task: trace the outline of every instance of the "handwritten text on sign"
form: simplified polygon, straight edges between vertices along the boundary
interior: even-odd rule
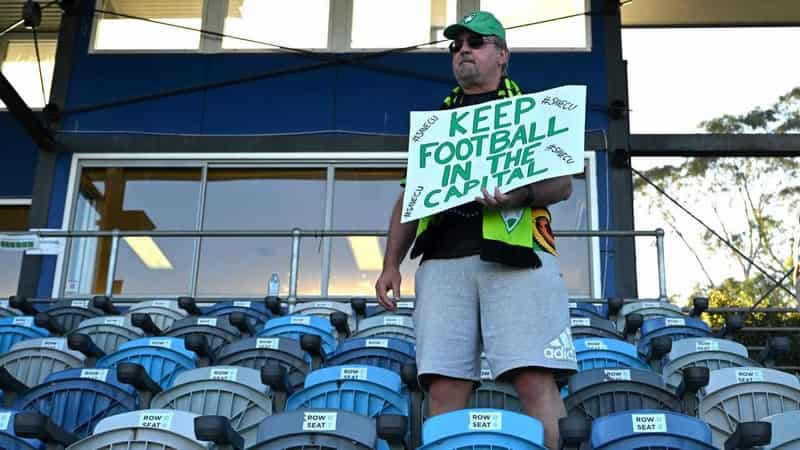
[[[408,157],[408,168],[401,221],[405,223],[473,201],[483,187],[492,193],[497,186],[504,193],[536,181],[583,172],[583,161],[586,103],[586,86],[564,86],[546,91],[444,111],[412,112]]]

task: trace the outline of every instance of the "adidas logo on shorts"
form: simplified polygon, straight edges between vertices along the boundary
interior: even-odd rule
[[[572,342],[571,332],[569,326],[563,330],[558,337],[550,342],[544,350],[544,357],[551,360],[576,361],[576,355],[575,348]]]

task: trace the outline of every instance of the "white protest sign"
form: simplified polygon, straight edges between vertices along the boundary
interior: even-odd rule
[[[491,193],[497,187],[504,193],[536,181],[583,172],[586,105],[586,86],[563,86],[541,92],[508,98],[450,110],[411,112],[407,174],[401,221],[405,223],[474,201],[484,187]]]

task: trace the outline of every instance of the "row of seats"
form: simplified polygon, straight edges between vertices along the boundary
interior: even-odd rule
[[[229,313],[224,320],[213,320],[201,311],[201,316],[176,319],[162,329],[156,323],[161,317],[151,318],[153,309],[164,308],[164,304],[158,304],[145,313],[141,307],[133,314],[146,314],[155,327],[145,325],[149,333],[164,335],[182,320],[189,319],[192,323],[174,328],[188,331],[179,336],[142,338],[125,343],[109,355],[93,349],[95,336],[79,333],[69,333],[65,346],[54,343],[58,338],[46,338],[35,348],[83,350],[84,362],[105,370],[117,368],[117,378],[135,386],[141,402],[137,406],[192,409],[192,401],[165,401],[184,392],[197,403],[204,384],[217,385],[223,382],[255,387],[259,376],[271,405],[272,411],[312,411],[332,407],[340,412],[357,411],[370,417],[407,418],[413,425],[421,411],[419,400],[415,400],[415,376],[402,372],[413,360],[413,325],[409,317],[384,314],[345,316],[345,325],[331,316],[330,321],[323,318],[329,311],[324,303],[312,306],[318,316],[272,317],[257,333],[252,325],[239,327],[231,324],[236,321]],[[660,385],[652,368],[641,359],[637,349],[620,352],[614,346],[633,345],[617,339],[583,338],[575,340],[577,358],[583,372],[567,381],[566,399],[570,412],[581,411],[594,420],[591,445],[596,448],[594,436],[605,428],[603,420],[622,409],[651,411],[639,415],[687,412],[686,398],[704,386],[707,391],[714,383],[702,381],[703,375],[682,373],[683,391],[675,393]],[[491,405],[500,397],[508,409],[513,393],[500,383],[488,381],[473,396],[474,406]],[[261,438],[257,419],[246,424],[239,420],[233,427],[245,435],[248,446]],[[772,380],[772,370],[760,368],[762,372],[736,372],[737,383],[748,376],[755,380],[769,379],[780,385],[787,385],[787,380]],[[694,338],[704,340],[696,352],[714,352],[713,342],[730,343],[710,338]],[[217,329],[234,330],[239,333],[238,340],[216,342],[221,335]],[[395,434],[383,432],[383,436],[408,436],[409,429],[390,421]],[[351,324],[356,328],[355,336],[364,331],[367,337],[348,338]],[[258,369],[242,374],[243,384],[229,381],[248,369]],[[624,406],[617,398],[626,392],[632,393]],[[436,417],[426,422],[421,441],[425,446],[425,431]],[[729,388],[730,379],[723,377],[718,384]],[[222,415],[231,418],[239,417],[231,409]],[[110,326],[128,328],[128,322],[123,321]],[[29,322],[28,318],[19,318],[17,327]],[[26,385],[15,392],[27,396]],[[607,392],[591,392],[598,386],[606,388]],[[720,430],[724,437],[730,436],[732,430]],[[207,413],[200,404],[192,410]],[[181,357],[191,359],[194,364],[181,362]],[[52,387],[65,381],[58,379],[50,383]],[[143,374],[156,376],[148,383]],[[263,405],[250,411],[267,411]],[[199,369],[191,368],[210,364],[215,366]],[[131,360],[142,366],[132,369]],[[576,377],[594,377],[594,382]],[[283,415],[270,415],[270,421]],[[642,367],[631,367],[638,360]],[[656,394],[641,394],[648,389]],[[91,378],[91,372],[81,379]],[[651,397],[659,401],[646,402]],[[129,310],[127,317],[134,321]]]

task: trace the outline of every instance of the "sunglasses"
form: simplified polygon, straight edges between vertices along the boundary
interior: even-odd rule
[[[474,35],[470,35],[466,40],[455,40],[450,43],[449,48],[450,53],[454,54],[460,52],[465,42],[472,49],[479,49],[487,43],[492,42],[492,38],[487,36]]]

